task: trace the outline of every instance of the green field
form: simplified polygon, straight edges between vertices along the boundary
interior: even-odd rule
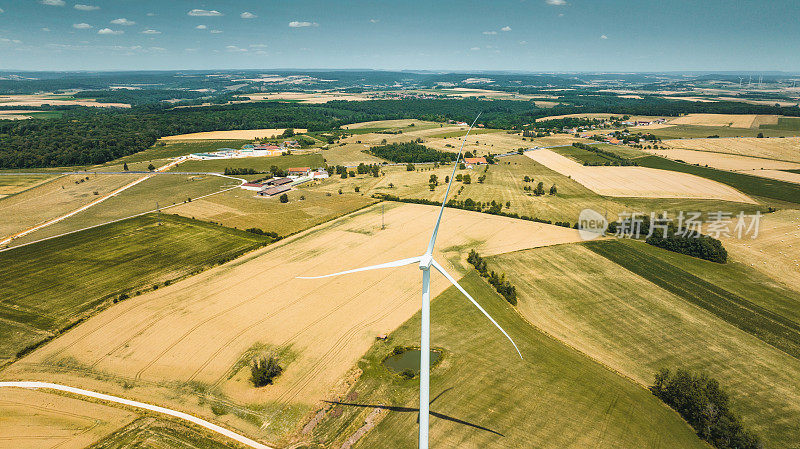
[[[607,241],[586,242],[586,247],[666,290],[712,313],[725,321],[800,360],[800,324],[796,321],[786,317],[728,290],[724,287],[705,280],[676,265],[655,257],[656,249],[633,242]],[[769,302],[779,291],[761,292]],[[747,297],[755,296],[755,292],[748,291]],[[794,310],[795,315],[800,310]]]
[[[734,172],[720,170],[677,162],[657,156],[646,156],[635,160],[641,166],[693,174],[699,176],[729,185],[749,195],[792,203],[800,204],[800,184],[781,181]]]
[[[545,448],[636,448],[659,447],[667,448],[706,447],[678,415],[661,403],[644,388],[620,376],[535,329],[523,319],[474,271],[459,281],[517,341],[525,360],[520,360],[511,345],[497,329],[452,287],[432,301],[432,346],[444,350],[443,361],[431,371],[431,447],[488,448],[528,447]],[[380,362],[396,345],[418,345],[419,313],[392,333],[387,342],[377,342],[358,364],[363,373],[344,401],[345,405],[336,405],[315,431],[315,437],[329,447],[336,447],[364,423],[364,419],[377,408],[389,407],[388,415],[357,445],[363,448],[416,447],[418,380],[404,380],[386,369]]]
[[[797,418],[800,414],[800,361],[732,325],[707,311],[581,245],[558,245],[511,253],[488,258],[489,269],[501,271],[517,287],[519,312],[534,325],[558,339],[643,385],[652,385],[654,373],[662,368],[682,368],[705,373],[718,380],[731,396],[732,409],[741,416],[745,425],[759,434],[765,442],[765,447],[800,448],[800,429]],[[645,255],[658,254],[643,263],[657,274],[688,271],[711,282],[717,282],[730,292],[753,291],[747,299],[778,311],[776,301],[799,310],[797,294],[785,298],[771,297],[768,290],[776,285],[753,270],[739,265],[700,272],[709,262],[655,248],[640,242],[595,242],[599,245],[623,246],[621,255],[627,254],[625,246],[637,248]],[[659,262],[664,254],[673,264],[665,268]],[[773,287],[772,296],[780,295],[786,291]],[[762,289],[751,288],[756,282],[765,282]],[[684,279],[675,277],[672,281],[680,286]]]
[[[43,174],[41,175],[38,174],[34,175],[0,175],[0,198],[18,193],[34,187],[55,178],[53,177],[55,176]]]
[[[140,418],[87,448],[92,449],[171,448],[184,449],[224,449],[245,447],[232,440],[220,436],[218,441],[206,435],[204,430],[195,429],[189,426],[152,418]],[[224,440],[225,444],[220,443]]]
[[[201,196],[217,192],[224,188],[238,185],[239,181],[211,175],[183,175],[161,174],[152,177],[86,210],[24,236],[14,240],[8,246],[15,246],[62,234],[155,210],[186,202],[190,198],[195,199]],[[130,175],[131,182],[142,175]]]
[[[288,192],[288,203],[280,203],[278,197],[266,198],[257,196],[255,192],[241,189],[235,189],[202,199],[179,205],[168,210],[183,216],[219,223],[225,226],[246,229],[254,227],[267,231],[277,232],[281,237],[301,231],[372,204],[377,201],[369,196],[355,193],[352,187],[347,187],[347,193],[339,194],[335,186],[346,183],[336,183],[337,179],[331,179],[322,185],[306,184]]]
[[[143,216],[0,252],[0,344],[0,359],[13,359],[19,350],[41,341],[83,318],[94,309],[108,304],[123,293],[131,296],[168,281],[176,280],[268,243],[268,239],[247,233],[185,218],[163,214],[149,214]]]
[[[767,137],[782,137],[796,136],[800,135],[800,130],[784,129],[767,129],[762,125],[761,129],[752,128],[737,128],[713,126],[689,125],[672,125],[668,127],[649,130],[647,131],[660,139],[705,138],[712,136],[727,137],[756,137],[760,133]]]
[[[612,164],[615,160],[602,154],[571,146],[551,148],[551,150],[557,153],[570,158],[582,164],[597,165],[601,165]]]
[[[231,168],[251,168],[260,172],[268,172],[273,165],[281,169],[286,169],[292,167],[307,167],[316,168],[324,166],[323,156],[319,153],[310,153],[306,154],[294,154],[286,156],[262,157],[241,158],[221,160],[189,160],[177,166],[174,170],[184,172],[217,172],[222,173],[226,167]]]
[[[462,137],[467,134],[467,130],[457,130],[453,131],[446,131],[441,133],[433,134],[426,136],[429,138],[447,138]],[[475,135],[491,133],[506,132],[506,130],[500,129],[474,129],[468,132],[470,136]]]
[[[800,132],[800,118],[790,117],[778,117],[778,124],[766,124],[760,125],[760,129],[775,130],[796,131]]]

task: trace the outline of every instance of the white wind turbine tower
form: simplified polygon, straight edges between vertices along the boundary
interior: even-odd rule
[[[427,249],[423,255],[376,265],[353,269],[345,271],[321,276],[305,277],[297,277],[301,279],[317,279],[370,270],[385,268],[391,268],[418,263],[422,274],[422,306],[421,310],[420,361],[419,437],[419,449],[428,449],[430,378],[430,268],[434,267],[438,271],[452,284],[472,302],[509,340],[522,359],[521,353],[515,343],[502,327],[482,308],[432,256],[433,251],[444,209],[466,139],[480,115],[473,122],[462,141],[445,194]]]

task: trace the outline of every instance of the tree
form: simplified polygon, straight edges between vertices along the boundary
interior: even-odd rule
[[[556,195],[557,193],[557,188],[555,184],[553,184],[550,189],[549,194],[552,195]]]
[[[471,176],[468,174],[464,174],[462,178],[464,184],[471,184]]]
[[[527,175],[525,177],[524,175],[523,181],[526,182],[531,182],[531,178]]]
[[[432,174],[430,175],[429,184],[436,186],[437,184],[438,186],[438,177],[436,174]]]
[[[342,179],[346,179],[348,176],[348,175],[347,171],[343,170],[341,173],[341,177]]]
[[[445,184],[449,184],[450,180],[450,179],[449,175],[445,177]]]
[[[156,168],[152,163],[148,165],[148,170],[150,171],[154,171]]]
[[[124,163],[123,166],[123,170],[125,171],[129,171],[129,169],[127,163]]]
[[[356,193],[360,192],[360,187],[358,186],[357,185],[354,189],[354,190]]]
[[[534,194],[538,196],[546,194],[543,186],[543,182],[539,182],[535,190],[534,189]]]
[[[764,138],[764,134],[761,132],[760,131],[757,135],[757,138]]]
[[[279,197],[279,201],[282,203],[288,203],[289,199],[288,200],[288,195],[285,193]]]
[[[415,169],[414,164],[410,163],[408,163],[406,167],[406,170],[409,171],[414,171]]]
[[[287,138],[295,136],[295,133],[293,128],[288,128],[282,133],[282,137]]]
[[[269,359],[263,357],[253,361],[251,367],[251,381],[255,387],[261,387],[273,384],[274,378],[278,376],[282,373],[283,369],[278,363],[277,359],[273,357],[269,357]]]

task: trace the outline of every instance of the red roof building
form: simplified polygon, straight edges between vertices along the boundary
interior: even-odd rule
[[[302,175],[306,174],[310,171],[310,167],[295,167],[291,168],[288,168],[287,172],[291,175]]]
[[[473,158],[464,158],[465,163],[471,165],[476,165],[487,164],[485,157],[475,157]]]

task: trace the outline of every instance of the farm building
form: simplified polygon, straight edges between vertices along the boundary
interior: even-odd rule
[[[483,165],[487,164],[487,160],[483,157],[475,157],[471,158],[464,158],[465,165],[466,164],[471,166],[478,165]]]
[[[267,180],[264,184],[268,186],[280,186],[288,184],[292,182],[292,179],[285,177],[281,177],[283,178],[273,178],[269,180]]]
[[[289,168],[287,171],[288,175],[293,176],[304,176],[308,175],[311,170],[310,167],[292,167],[294,168]]]
[[[329,177],[329,176],[328,172],[322,169],[318,169],[310,173],[310,176],[314,179],[324,179]]]
[[[246,182],[248,183],[243,183],[240,187],[245,190],[260,191],[263,187],[263,185],[259,183],[253,182]]]
[[[280,186],[273,186],[265,187],[256,194],[262,196],[271,197],[291,190],[291,186],[287,185]]]

